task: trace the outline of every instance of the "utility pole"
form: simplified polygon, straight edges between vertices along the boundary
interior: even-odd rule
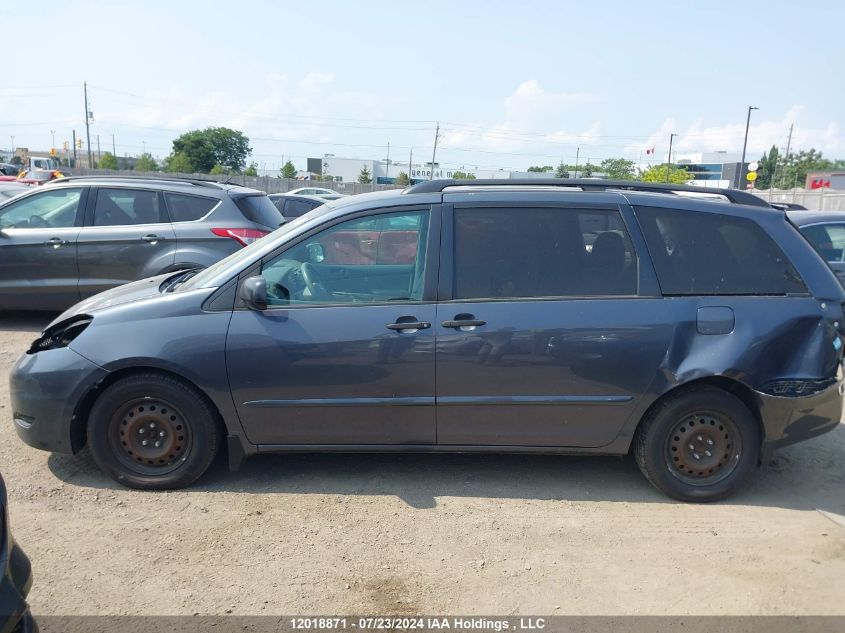
[[[86,136],[87,142],[88,168],[93,168],[92,151],[91,153],[90,133],[89,120],[91,117],[91,111],[90,113],[87,92],[87,82],[84,82],[85,113]]]
[[[55,130],[50,130],[52,138],[52,142],[51,147],[53,149],[55,149]]]
[[[673,139],[678,135],[674,133],[671,133],[670,136],[669,151],[667,163],[667,167],[666,182],[669,183],[670,179],[670,174],[672,163],[671,161],[672,155]]]
[[[73,167],[77,167],[78,163],[77,154],[77,146],[76,133],[74,128],[72,131],[73,141],[72,146],[73,144]]]
[[[412,165],[413,151],[413,147],[412,145],[410,149],[409,162],[409,168],[408,173],[409,185],[412,184]]]
[[[434,142],[431,166],[430,176],[429,180],[433,180],[434,172],[435,159],[436,155],[437,144],[439,137],[439,121],[436,127],[436,132]]]
[[[793,130],[794,123],[791,123],[789,133],[785,156],[784,159],[784,170],[785,172],[786,163],[789,159],[789,153],[791,145],[791,141]]]
[[[115,136],[116,135],[112,134],[112,138],[113,152],[112,152],[115,157],[117,157],[115,141]]]
[[[387,145],[386,167],[385,178],[389,177],[389,173],[390,161],[389,156],[390,144],[388,140]]]
[[[758,107],[750,106],[749,105],[747,113],[747,119],[744,140],[742,154],[739,168],[736,189],[742,189],[742,180],[745,169],[745,161],[750,121],[751,111],[759,109]]]
[[[101,161],[101,155],[102,157],[100,146],[100,139],[99,135],[96,135],[97,144],[97,148],[98,162],[99,164]]]
[[[574,174],[573,178],[577,179],[578,177],[578,167],[580,155],[580,147],[577,147],[576,152],[576,158],[575,165]]]

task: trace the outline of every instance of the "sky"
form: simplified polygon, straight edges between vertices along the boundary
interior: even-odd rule
[[[71,139],[73,129],[84,138],[83,82],[88,82],[92,147],[134,156],[145,150],[160,158],[170,154],[173,139],[185,131],[210,126],[229,126],[249,136],[258,168],[275,171],[288,159],[304,170],[307,157],[337,156],[371,159],[430,160],[438,122],[437,162],[446,167],[524,169],[531,165],[553,165],[621,157],[641,161],[652,146],[659,161],[666,159],[670,134],[676,133],[673,154],[720,150],[741,153],[748,106],[753,106],[747,155],[757,157],[774,144],[783,149],[793,123],[792,150],[815,148],[831,158],[845,158],[845,37],[845,2],[820,0],[805,5],[786,0],[685,2],[641,1],[568,2],[482,0],[393,2],[301,2],[65,1],[34,10],[32,3],[3,3],[0,20],[7,61],[0,75],[0,148],[45,149]]]

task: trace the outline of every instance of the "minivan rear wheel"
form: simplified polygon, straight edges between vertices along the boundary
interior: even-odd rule
[[[641,423],[635,436],[634,453],[639,467],[649,481],[668,496],[684,501],[705,502],[720,500],[730,495],[750,477],[759,460],[761,437],[757,421],[743,402],[729,393],[715,387],[704,386],[685,390],[667,397],[652,408]]]
[[[114,480],[128,487],[151,490],[178,488],[190,485],[208,469],[221,446],[221,426],[217,413],[205,397],[189,385],[173,377],[152,373],[128,376],[108,386],[98,398],[90,412],[87,431],[90,450],[97,465]]]

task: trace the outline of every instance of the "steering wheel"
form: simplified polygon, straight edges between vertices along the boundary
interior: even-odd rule
[[[329,299],[330,295],[323,285],[313,265],[307,262],[302,262],[300,269],[301,276],[312,297],[316,299]]]

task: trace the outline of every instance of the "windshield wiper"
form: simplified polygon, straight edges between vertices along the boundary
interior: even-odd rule
[[[187,280],[199,273],[201,269],[195,268],[196,269],[191,269],[178,274],[165,281],[165,285],[161,289],[162,293],[172,292]]]

